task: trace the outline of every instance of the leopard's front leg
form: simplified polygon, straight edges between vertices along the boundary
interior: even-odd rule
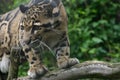
[[[59,68],[67,68],[79,63],[79,60],[76,58],[70,58],[70,51],[69,42],[67,37],[66,37],[57,44],[59,44],[54,50],[56,54],[57,64]]]
[[[24,43],[22,47],[23,47],[23,51],[25,52],[25,55],[29,63],[30,69],[29,67],[28,74],[31,78],[35,78],[39,77],[43,75],[47,72],[47,68],[43,65],[39,55],[39,51],[38,53],[37,49],[32,48],[31,46],[26,44],[27,43],[22,42]]]

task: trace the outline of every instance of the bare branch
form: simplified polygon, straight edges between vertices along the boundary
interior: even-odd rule
[[[95,78],[110,79],[120,79],[120,64],[118,63],[110,63],[98,61],[87,61],[82,63],[81,63],[74,66],[68,69],[64,69],[55,71],[51,71],[46,74],[46,75],[41,78],[37,79],[38,80],[74,80],[86,78]],[[23,78],[18,78],[18,80],[37,80],[35,79],[31,79],[28,77],[21,77]]]

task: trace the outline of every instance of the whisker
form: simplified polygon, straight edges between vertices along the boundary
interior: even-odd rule
[[[48,45],[41,41],[39,42],[46,47],[47,49],[48,47],[48,49],[53,55],[54,56],[55,56],[53,51]]]
[[[62,32],[62,31],[54,29],[51,29],[51,30],[60,35]]]

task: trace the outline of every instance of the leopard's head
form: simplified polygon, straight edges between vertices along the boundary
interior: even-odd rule
[[[30,38],[34,40],[34,39],[39,38],[40,35],[46,32],[50,31],[54,28],[60,25],[61,20],[60,13],[60,4],[59,4],[54,1],[50,0],[51,1],[47,0],[43,0],[43,2],[40,2],[39,4],[39,2],[29,7],[22,5],[20,5],[20,10],[23,14],[23,16],[20,23],[20,29],[23,30],[24,30],[24,32],[26,39],[30,39]]]

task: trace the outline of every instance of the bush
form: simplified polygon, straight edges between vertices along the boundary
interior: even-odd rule
[[[120,2],[119,0],[113,1],[115,0],[67,0],[63,2],[66,8],[66,10],[68,14],[69,26],[68,25],[69,30],[69,34],[71,45],[71,50],[72,56],[77,56],[81,61],[86,60],[103,60],[117,62],[115,61],[120,61],[119,59],[120,55],[120,20],[117,19],[120,18]]]
[[[6,12],[16,8],[17,7],[21,4],[24,4],[28,2],[30,0],[0,0],[0,14],[2,14]]]

